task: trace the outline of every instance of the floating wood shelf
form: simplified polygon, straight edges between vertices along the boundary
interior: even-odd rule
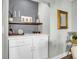
[[[11,34],[7,34],[10,36],[20,35],[24,35],[24,32],[23,34],[13,33]]]
[[[33,23],[28,23],[16,22],[9,22],[9,24],[20,25],[42,25],[42,23],[37,23],[31,22]]]

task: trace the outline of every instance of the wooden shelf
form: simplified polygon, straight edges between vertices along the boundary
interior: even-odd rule
[[[13,33],[11,34],[7,34],[10,36],[20,35],[24,35],[24,32],[23,34]]]
[[[28,23],[16,22],[9,22],[9,24],[18,25],[42,25],[42,23],[37,23],[31,22],[33,23]]]

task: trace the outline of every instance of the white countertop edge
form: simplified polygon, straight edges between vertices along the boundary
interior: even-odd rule
[[[8,36],[8,38],[16,38],[14,37],[18,38],[23,37],[34,36],[48,36],[48,34],[25,34],[23,35],[18,35]]]

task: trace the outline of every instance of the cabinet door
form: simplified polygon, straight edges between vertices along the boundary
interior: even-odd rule
[[[48,57],[48,37],[46,35],[45,37],[43,36],[40,37],[39,35],[37,38],[36,36],[33,40],[33,49],[34,47],[33,54],[33,58],[36,59],[47,59]]]
[[[32,59],[32,51],[31,51],[31,47],[32,47],[32,40],[28,38],[21,38],[17,40],[18,43],[20,39],[25,41],[21,43],[18,44],[17,43],[12,43],[13,44],[12,46],[9,45],[10,47],[9,47],[9,59]],[[12,41],[11,41],[12,42]],[[16,42],[16,41],[15,42]],[[11,43],[10,43],[11,44]],[[13,45],[14,45],[14,46]]]

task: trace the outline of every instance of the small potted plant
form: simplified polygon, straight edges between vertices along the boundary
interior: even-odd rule
[[[73,43],[71,44],[77,44],[77,34],[75,33],[73,33],[71,42]]]

